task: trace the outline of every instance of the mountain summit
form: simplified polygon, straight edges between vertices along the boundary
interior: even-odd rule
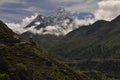
[[[51,15],[47,17],[42,15],[39,15],[35,18],[37,19],[35,19],[29,24],[24,28],[28,30],[26,31],[29,31],[35,34],[44,35],[48,34],[52,35],[61,36],[59,35],[64,35],[73,30],[74,28],[75,30],[75,27],[74,20],[68,16],[65,10],[66,9],[59,7],[61,8],[57,8]]]

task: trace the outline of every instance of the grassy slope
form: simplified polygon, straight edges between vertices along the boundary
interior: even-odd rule
[[[52,57],[48,55],[47,54],[46,52],[41,49],[38,48],[35,44],[28,42],[24,41],[21,37],[11,31],[4,23],[0,21],[0,66],[0,80],[87,80],[87,78],[83,75],[81,75],[68,67],[65,65],[61,63]]]

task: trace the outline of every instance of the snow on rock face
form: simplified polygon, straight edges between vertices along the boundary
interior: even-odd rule
[[[35,22],[35,25],[40,25],[42,23],[38,22]]]
[[[77,19],[70,18],[67,14],[64,8],[59,8],[54,11],[56,12],[54,12],[49,16],[47,17],[42,15],[38,15],[28,26],[26,26],[27,31],[29,31],[35,34],[45,35],[48,34],[59,36],[62,35],[64,36],[65,35],[71,31],[79,27],[77,26],[83,23],[87,23],[83,21],[78,22],[80,21]]]
[[[33,20],[26,28],[26,30],[31,32],[35,34],[45,35],[48,34],[59,36],[61,35],[65,35],[69,32],[73,30],[73,22],[72,18],[70,18],[68,17],[64,8],[59,8],[54,11],[56,12],[51,13],[53,14],[47,17],[40,15],[37,16],[36,19]]]
[[[65,29],[64,28],[57,26],[59,25],[53,26],[46,26],[45,28],[41,28],[38,30],[34,28],[36,26],[33,26],[27,29],[29,31],[35,34],[40,34],[44,35],[49,34],[58,36],[67,34],[69,32],[73,30],[73,26],[72,28],[73,25],[72,24],[68,26],[70,27]]]
[[[69,22],[70,24],[70,20],[69,19],[65,19],[64,21],[63,19],[62,26],[64,26],[64,27],[68,26]]]

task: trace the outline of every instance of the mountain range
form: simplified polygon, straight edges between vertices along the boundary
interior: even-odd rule
[[[83,70],[83,72],[87,73],[92,71],[96,73],[96,71],[102,73],[104,73],[106,76],[111,78],[112,79],[117,79],[119,80],[120,78],[119,71],[120,73],[120,42],[119,44],[120,38],[120,16],[117,17],[111,21],[99,20],[92,24],[84,26],[80,26],[67,33],[63,36],[59,36],[48,34],[43,35],[39,34],[33,34],[33,33],[29,31],[22,34],[23,37],[25,38],[29,38],[30,35],[32,35],[34,41],[40,45],[49,52],[49,54],[56,56],[61,59],[67,64],[72,67],[78,69]],[[67,24],[68,28],[70,27]],[[90,74],[89,76],[91,76]],[[110,80],[109,78],[108,80]]]
[[[26,28],[28,32],[29,31],[35,34],[44,35],[48,34],[52,35],[61,36],[59,35],[64,35],[73,30],[73,28],[74,30],[76,26],[75,25],[73,19],[68,16],[64,8],[59,8],[55,10],[51,15],[47,17],[39,14],[32,22],[25,27],[25,30]]]
[[[78,20],[77,22],[78,19],[85,20],[89,18],[90,19],[94,18],[93,14],[91,13],[87,13],[75,14],[71,14],[67,13],[65,9],[61,7],[59,8],[58,8],[53,12],[50,14],[52,15],[46,16],[40,14],[31,22],[26,26],[23,28],[27,31],[25,32],[30,32],[34,34],[34,35],[38,34],[36,35],[52,35],[59,36],[63,36],[72,31],[73,30],[74,30],[80,26],[77,25],[81,25],[83,24],[78,24]]]

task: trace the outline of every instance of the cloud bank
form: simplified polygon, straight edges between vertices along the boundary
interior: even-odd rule
[[[38,14],[36,12],[35,14],[29,17],[24,18],[21,23],[6,23],[10,29],[11,29],[15,32],[19,33],[20,34],[26,31],[27,30],[23,28],[36,18]]]
[[[115,18],[116,16],[120,15],[120,0],[102,0],[104,1],[98,2],[98,8],[94,13],[96,20],[102,19],[110,21],[111,20]]]

